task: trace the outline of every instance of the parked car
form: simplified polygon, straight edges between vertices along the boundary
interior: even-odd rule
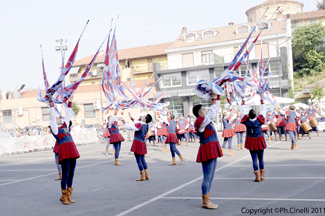
[[[318,118],[319,125],[318,126],[319,131],[323,131],[321,132],[325,131],[325,117],[320,117],[322,118]]]

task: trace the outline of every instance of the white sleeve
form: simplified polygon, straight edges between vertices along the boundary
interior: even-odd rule
[[[235,118],[236,120],[237,114],[234,114],[229,121],[230,122],[234,120]]]
[[[262,115],[266,120],[266,105],[265,104],[261,104],[261,110],[260,115]]]
[[[284,112],[282,109],[278,111],[283,115],[285,115],[285,110]]]
[[[166,115],[160,115],[160,118],[159,119],[163,120],[161,121],[167,124],[169,124],[168,120]]]
[[[115,121],[116,117],[116,115],[113,115],[113,116],[110,121],[108,125],[109,129]]]
[[[295,112],[297,117],[298,117],[302,116],[297,112]]]
[[[124,125],[127,130],[137,131],[141,130],[136,127],[134,126],[136,125],[130,125],[126,123]]]
[[[73,113],[72,108],[67,108],[66,117],[65,118],[65,122],[68,128],[69,128],[70,122],[70,120],[72,116],[72,111]]]
[[[245,105],[241,105],[241,111],[243,115],[247,115],[246,110],[246,106]]]
[[[210,108],[201,125],[199,129],[199,132],[203,132],[205,128],[208,124],[214,120],[218,113],[220,108],[220,100],[218,100],[217,99],[216,104],[210,106]]]
[[[56,112],[54,107],[50,107],[50,124],[51,130],[54,135],[57,135],[58,133],[58,126],[56,120]]]

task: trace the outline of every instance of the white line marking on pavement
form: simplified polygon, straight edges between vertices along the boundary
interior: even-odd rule
[[[324,202],[325,200],[325,199],[293,199],[275,198],[228,198],[218,198],[210,197],[210,199],[219,200],[247,200],[252,201],[250,200],[259,201],[292,201],[309,202]],[[203,198],[201,197],[162,197],[162,199],[187,199],[196,200],[200,200]]]
[[[55,171],[55,169],[33,169],[31,170],[0,170],[0,172],[27,172],[42,171]]]
[[[201,176],[199,177],[178,187],[166,192],[151,199],[147,201],[125,211],[115,216],[123,216],[132,212],[142,207],[168,195],[185,187],[203,178],[203,176]],[[214,172],[216,172],[227,167],[231,166],[231,165],[236,163],[247,158],[248,157],[250,157],[250,155],[247,155],[237,160],[219,168]],[[272,145],[270,145],[270,147],[275,145],[279,143],[280,142],[277,142]]]
[[[48,158],[44,158],[32,160],[20,162],[8,164],[0,165],[0,167],[6,166],[19,164],[31,162],[36,161],[48,159],[51,158],[52,159],[55,157],[46,157]]]
[[[313,158],[324,157],[324,155],[314,155],[310,156],[296,155],[284,155],[286,156],[282,156],[268,157],[270,156],[266,157],[269,159],[270,158],[283,158],[281,159],[286,158],[293,158],[297,157],[302,158]]]
[[[275,165],[270,164],[272,165],[268,164],[271,162],[268,162],[267,165],[267,167],[288,167],[299,166],[297,167],[304,166],[325,166],[325,163],[321,164],[282,164],[278,165],[274,164]],[[241,167],[246,167],[249,165],[238,165],[234,166],[231,166],[235,168],[236,167],[240,168]]]
[[[298,180],[315,179],[325,179],[325,177],[266,177],[267,180]],[[249,179],[253,180],[253,178],[214,178],[214,180],[244,180]]]
[[[0,180],[1,181],[18,181],[16,180]]]

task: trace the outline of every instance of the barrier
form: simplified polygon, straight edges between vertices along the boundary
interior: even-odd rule
[[[55,144],[55,139],[52,134],[48,134],[44,135],[31,136],[21,137],[0,137],[0,155],[9,154],[20,152],[27,152],[31,150],[37,150],[52,149]],[[71,131],[71,134],[76,145],[77,144],[87,144],[94,143],[98,142],[98,139],[96,129],[90,130],[85,130],[78,132]]]

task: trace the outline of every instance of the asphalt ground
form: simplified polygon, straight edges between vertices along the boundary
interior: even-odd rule
[[[120,157],[121,166],[115,166],[110,145],[110,156],[105,157],[105,145],[100,143],[78,146],[81,157],[77,162],[73,186],[73,198],[77,203],[65,206],[59,200],[61,195],[60,182],[54,180],[58,175],[54,161],[54,155],[52,151],[43,151],[0,157],[0,215],[20,216],[25,215],[152,215],[255,215],[325,215],[325,134],[321,133],[319,138],[314,132],[311,140],[307,139],[298,142],[299,149],[295,151],[288,150],[291,145],[289,141],[273,141],[269,143],[264,155],[265,165],[265,181],[255,183],[251,159],[248,149],[237,151],[236,137],[233,141],[233,156],[228,156],[227,149],[224,157],[218,159],[216,172],[211,191],[211,200],[220,206],[215,210],[202,209],[201,189],[202,175],[201,164],[195,162],[199,144],[192,143],[188,146],[177,147],[186,160],[182,165],[168,166],[171,161],[171,152],[162,153],[162,149],[155,146],[148,147],[148,153],[146,158],[149,168],[150,180],[139,182],[135,181],[140,175],[134,156],[130,151],[131,142],[123,142]],[[223,140],[220,135],[218,139]]]

